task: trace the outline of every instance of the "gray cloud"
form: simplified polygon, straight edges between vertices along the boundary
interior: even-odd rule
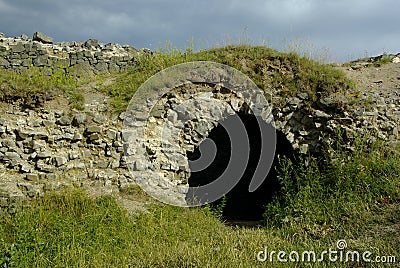
[[[334,1],[312,0],[255,0],[251,1],[227,0],[214,1],[210,0],[197,1],[177,0],[164,1],[160,0],[139,1],[123,0],[106,1],[100,0],[75,0],[65,1],[43,0],[0,0],[0,30],[9,36],[16,36],[24,33],[31,35],[36,31],[41,31],[54,37],[57,41],[84,40],[91,38],[96,38],[105,43],[114,42],[155,49],[165,44],[165,40],[170,40],[177,47],[185,47],[189,38],[193,37],[198,48],[204,48],[242,40],[250,40],[255,43],[265,43],[282,50],[294,40],[302,40],[296,46],[325,47],[329,49],[334,60],[342,61],[362,56],[367,52],[371,54],[399,52],[400,37],[398,27],[400,20],[398,13],[400,5],[397,0],[338,0]]]

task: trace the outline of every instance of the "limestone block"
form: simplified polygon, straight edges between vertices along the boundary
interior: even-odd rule
[[[11,51],[14,53],[20,53],[24,51],[25,49],[24,44],[22,42],[18,42],[17,44],[11,47]]]
[[[86,133],[90,134],[95,133],[101,133],[102,131],[102,127],[97,125],[92,125],[86,128]]]
[[[47,66],[48,62],[48,55],[41,55],[39,56],[35,59],[33,61],[33,65],[38,67]]]
[[[67,115],[65,115],[63,116],[58,119],[57,119],[56,123],[62,126],[67,126],[71,125],[73,118]]]
[[[99,46],[99,41],[96,39],[90,39],[86,41],[84,45],[85,45],[86,48],[90,49],[95,48]]]
[[[53,38],[46,35],[40,32],[35,32],[33,36],[33,40],[36,41],[37,41],[47,44],[52,44],[53,42]]]
[[[5,68],[11,67],[9,66],[11,65],[10,62],[3,57],[0,56],[0,67]]]
[[[26,180],[36,182],[40,181],[39,180],[39,175],[35,173],[28,173],[27,175],[26,173],[26,177],[25,175]]]
[[[68,161],[68,159],[66,157],[62,156],[56,156],[54,159],[54,160],[57,168],[58,167],[65,165]]]

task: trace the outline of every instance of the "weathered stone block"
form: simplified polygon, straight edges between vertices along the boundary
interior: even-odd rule
[[[108,168],[110,164],[109,161],[105,160],[102,160],[97,163],[97,167],[103,169]]]
[[[94,122],[100,124],[102,124],[106,122],[107,120],[107,119],[104,115],[100,114],[96,114],[93,119]]]
[[[35,32],[33,36],[33,40],[36,41],[37,41],[48,44],[52,44],[53,42],[53,38],[46,35],[40,32]]]
[[[57,168],[58,167],[65,165],[68,161],[68,159],[66,157],[62,156],[58,156],[54,158],[54,160]]]
[[[28,173],[25,178],[27,179],[25,180],[37,182],[39,181],[39,175],[35,173]]]
[[[98,133],[94,133],[90,135],[89,138],[90,141],[95,141],[100,139],[101,137],[102,136]]]
[[[91,65],[97,64],[98,60],[96,58],[91,57],[89,58],[88,58],[90,66]]]
[[[76,142],[79,141],[83,140],[83,136],[79,133],[75,133],[72,139],[72,141]]]
[[[84,52],[83,51],[79,51],[77,52],[76,53],[76,58],[79,60],[83,60],[84,57],[85,59]]]
[[[21,66],[24,67],[29,67],[31,64],[31,60],[30,60],[26,58],[27,59],[22,60]]]
[[[106,136],[111,140],[115,140],[117,136],[117,132],[118,134],[117,130],[112,129],[108,129],[106,132]]]
[[[21,58],[21,53],[14,53],[10,56],[12,57],[8,57],[12,60],[20,60]]]
[[[52,156],[51,152],[47,151],[40,151],[42,152],[37,152],[37,158],[43,159],[50,158]]]
[[[102,127],[96,125],[92,125],[92,126],[87,127],[86,132],[90,134],[95,133],[101,133],[102,131]]]
[[[18,129],[17,132],[18,137],[23,140],[27,139],[30,136],[34,134],[34,129],[32,128],[21,128],[23,129]]]
[[[46,66],[48,62],[48,55],[41,55],[39,56],[35,59],[33,61],[33,65],[39,67]]]
[[[22,60],[20,59],[12,59],[11,61],[11,65],[15,67],[20,67],[22,64]]]
[[[36,131],[38,132],[34,132],[33,135],[33,139],[36,140],[47,140],[49,136],[49,134],[47,132],[43,131]]]
[[[85,50],[81,53],[83,53],[83,57],[88,58],[93,58],[93,57],[92,53],[88,50]]]
[[[72,140],[74,138],[74,134],[70,133],[64,133],[63,135],[63,139],[68,140]]]
[[[5,52],[7,52],[7,47],[2,45],[0,45],[0,55],[6,55],[5,54],[4,51]],[[4,54],[1,54],[3,53],[4,53]]]
[[[24,51],[25,49],[24,44],[21,42],[20,42],[15,45],[11,47],[11,51],[14,53],[20,53]]]
[[[51,174],[46,174],[46,179],[51,180],[49,181],[54,181],[58,179],[58,175],[54,173],[49,173]]]
[[[85,123],[86,121],[86,114],[82,113],[78,114],[75,114],[73,120],[73,124],[77,126],[78,126]]]
[[[53,59],[53,63],[54,67],[62,68],[66,68],[70,66],[70,60],[67,58],[55,58],[57,59]]]
[[[39,51],[37,50],[42,50],[43,48],[42,44],[40,42],[34,41],[32,44],[32,50]]]
[[[18,153],[14,152],[6,152],[4,155],[4,159],[7,160],[15,160],[20,159],[20,155]]]
[[[34,45],[31,43],[25,43],[24,46],[24,50],[27,54],[28,53],[34,50],[32,46]]]
[[[94,57],[99,60],[105,59],[104,58],[104,56],[102,52],[95,52]]]
[[[36,140],[32,140],[27,147],[32,149],[35,150],[40,151],[41,149],[46,147],[46,143],[42,141]]]
[[[10,62],[3,57],[0,57],[0,67],[7,68],[10,66]]]
[[[84,45],[89,49],[92,49],[93,47],[95,48],[99,46],[99,41],[96,39],[90,39],[86,41]]]
[[[66,126],[71,125],[73,118],[67,115],[65,115],[61,117],[55,122],[58,124],[62,126]]]

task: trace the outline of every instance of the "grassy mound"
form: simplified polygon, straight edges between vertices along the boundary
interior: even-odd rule
[[[345,77],[343,73],[329,65],[324,65],[300,56],[294,53],[281,53],[269,48],[260,46],[227,46],[227,47],[208,50],[193,53],[190,51],[183,52],[179,50],[171,49],[150,55],[145,55],[138,60],[137,66],[133,68],[128,72],[121,74],[115,83],[103,89],[104,92],[110,94],[113,98],[113,102],[114,108],[118,111],[124,111],[133,95],[140,85],[153,75],[164,69],[180,63],[195,61],[213,61],[233,67],[244,73],[256,83],[266,94],[267,99],[271,101],[274,105],[282,106],[285,98],[296,96],[297,93],[305,92],[309,94],[311,102],[335,92],[345,91],[353,88],[353,83]]]

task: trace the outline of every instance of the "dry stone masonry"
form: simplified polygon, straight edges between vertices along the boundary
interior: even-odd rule
[[[42,33],[36,32],[31,40],[25,35],[13,38],[8,38],[0,33],[0,68],[19,70],[30,66],[41,67],[46,67],[49,71],[59,68],[70,68],[80,70],[87,70],[97,74],[102,74],[112,72],[119,72],[125,70],[129,67],[135,65],[135,60],[141,52],[146,53],[147,50],[139,51],[133,47],[127,45],[123,46],[111,43],[107,44],[103,44],[94,39],[90,39],[84,42],[53,42],[53,38],[49,37]]]
[[[126,186],[131,179],[124,163],[122,138],[120,129],[122,120],[118,116],[110,117],[101,113],[104,103],[95,102],[83,112],[77,111],[49,111],[44,109],[23,111],[10,109],[3,111],[0,121],[0,158],[2,174],[0,174],[0,204],[5,204],[10,201],[27,197],[41,196],[45,191],[58,189],[67,186],[76,186],[101,187],[110,193]]]
[[[244,100],[223,87],[217,86],[193,84],[187,84],[164,96],[153,109],[147,122],[146,135],[146,140],[136,140],[138,133],[124,133],[129,142],[127,158],[127,162],[133,166],[133,177],[141,183],[152,195],[175,204],[185,205],[188,182],[190,175],[186,154],[193,151],[208,135],[213,128],[217,126],[220,121],[236,113],[247,114],[252,114]],[[272,109],[274,120],[273,124],[277,131],[282,132],[290,143],[296,153],[315,156],[320,156],[323,150],[334,144],[336,140],[329,137],[339,131],[344,134],[343,138],[345,142],[353,140],[357,134],[367,132],[371,134],[371,142],[375,137],[385,141],[393,148],[400,145],[399,127],[400,119],[400,98],[392,99],[373,98],[375,104],[371,111],[366,111],[364,106],[351,111],[347,111],[340,107],[342,103],[332,98],[321,99],[314,107],[310,107],[305,103],[309,96],[305,93],[300,93],[297,97],[287,98],[285,107]],[[180,121],[181,117],[186,117],[189,110],[192,120],[185,124]],[[164,131],[169,128],[176,131],[175,135]],[[150,163],[144,159],[144,154],[149,157]],[[219,102],[225,103],[222,110]],[[352,146],[348,146],[348,150],[353,150]],[[187,105],[183,110],[182,105]],[[130,139],[132,135],[134,142]]]
[[[220,120],[234,113],[250,113],[243,99],[220,85],[187,83],[165,95],[156,104],[148,117],[141,119],[147,123],[147,140],[139,142],[133,147],[126,144],[135,134],[122,132],[123,121],[128,117],[125,113],[118,115],[110,115],[106,109],[109,99],[105,97],[86,103],[84,111],[65,110],[28,109],[21,111],[19,106],[1,103],[0,118],[0,208],[25,199],[41,196],[46,192],[60,189],[67,186],[82,187],[108,193],[117,192],[139,180],[146,180],[147,170],[152,169],[158,172],[159,180],[151,180],[155,190],[164,191],[171,186],[181,193],[183,203],[187,180],[190,175],[186,153],[191,151],[203,141]],[[281,108],[272,107],[272,113],[276,130],[282,132],[296,153],[318,156],[326,146],[336,141],[326,138],[338,129],[343,131],[347,140],[351,140],[359,133],[370,130],[375,137],[385,141],[394,148],[399,145],[400,105],[400,97],[397,93],[386,97],[377,92],[362,92],[359,105],[347,106],[349,101],[333,96],[322,98],[310,106],[307,93],[301,93],[296,96],[284,100],[286,104]],[[55,43],[51,38],[37,32],[31,40],[25,35],[17,38],[7,38],[0,34],[0,67],[15,70],[26,68],[31,64],[38,67],[51,67],[59,64],[65,67],[73,67],[81,64],[89,66],[94,73],[121,71],[133,65],[139,52],[131,47],[114,44],[103,45],[94,40],[79,43],[75,42]],[[196,96],[197,102],[186,109],[192,109],[192,120],[184,124],[180,124],[181,104],[187,101]],[[165,124],[173,125],[179,133],[179,139],[169,139],[161,133]],[[138,154],[144,150],[150,157],[153,166],[149,166]],[[214,102],[223,102],[225,110],[218,109]],[[208,116],[198,113],[198,106],[208,112]],[[128,171],[127,164],[133,165],[134,172]],[[370,105],[366,108],[362,101],[367,101]]]

